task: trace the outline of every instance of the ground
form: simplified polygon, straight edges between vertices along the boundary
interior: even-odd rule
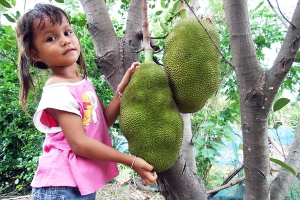
[[[115,180],[108,183],[100,190],[97,193],[96,200],[165,200],[160,194],[157,189],[156,185],[151,186],[143,185],[140,180],[138,176],[134,175],[132,170],[128,168],[123,168],[120,172],[119,176]],[[1,196],[0,194],[0,199],[5,200],[31,200],[31,195],[19,197],[11,195]]]

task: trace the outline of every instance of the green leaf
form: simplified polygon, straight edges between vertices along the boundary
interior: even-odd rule
[[[273,108],[273,112],[275,112],[279,110],[289,103],[290,101],[290,99],[285,98],[281,98],[279,99],[274,103]]]
[[[17,11],[15,17],[15,19],[19,19],[21,15],[19,11]]]
[[[11,3],[9,3],[5,0],[0,0],[0,4],[7,8],[12,8],[10,4]]]
[[[17,21],[9,15],[7,14],[3,14],[6,18],[8,21],[13,23]]]
[[[239,150],[243,150],[243,144],[239,144],[238,150],[239,148]]]
[[[5,28],[4,26],[5,32],[7,35],[11,34],[13,30],[12,26],[6,26]],[[14,38],[15,40],[15,37]]]
[[[87,20],[83,19],[85,20],[81,20],[77,22],[77,25],[81,27],[85,26],[87,22]]]
[[[162,10],[160,10],[156,12],[155,15],[158,16],[161,14],[162,14]]]
[[[8,51],[9,50],[11,50],[12,46],[8,43],[5,43],[3,48]]]
[[[206,148],[205,148],[201,150],[201,153],[203,157],[207,158],[211,157],[209,158],[213,158],[215,155],[215,153],[216,151],[212,149]]]
[[[173,5],[172,12],[174,13],[178,12],[180,8],[180,3],[179,5],[180,1],[175,1],[177,2]]]
[[[64,0],[54,0],[59,3],[64,3]]]
[[[294,62],[300,63],[300,52],[299,50],[295,58]]]
[[[279,165],[289,171],[295,176],[297,175],[297,174],[294,169],[283,162],[277,159],[271,158],[270,159],[271,161]]]
[[[202,127],[212,127],[214,125],[213,122],[209,122],[205,121],[206,122],[202,122],[200,126],[200,127],[204,128]]]
[[[261,1],[258,5],[254,10],[257,10],[263,5],[264,1]]]
[[[165,0],[161,0],[161,6],[162,8],[166,8]]]
[[[162,22],[162,20],[160,20],[160,25],[163,30],[167,32],[168,32],[168,29],[165,23]]]
[[[167,12],[165,15],[165,20],[167,23],[170,19],[172,15],[170,14],[172,13]]]

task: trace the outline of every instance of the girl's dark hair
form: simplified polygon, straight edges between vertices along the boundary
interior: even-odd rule
[[[45,22],[45,18],[49,19],[53,24],[59,23],[62,24],[63,17],[64,19],[65,17],[70,25],[70,21],[66,13],[61,9],[55,6],[48,4],[39,3],[35,5],[35,7],[27,12],[18,20],[16,30],[18,45],[18,49],[19,53],[18,58],[18,68],[20,84],[20,93],[19,97],[21,105],[24,111],[28,114],[26,107],[27,99],[30,90],[33,90],[35,94],[34,84],[29,70],[30,66],[32,66],[41,69],[48,69],[48,66],[41,62],[37,62],[33,60],[30,56],[30,51],[35,49],[34,42],[35,34],[34,36],[33,24],[35,20],[39,20],[39,24],[37,28],[42,29]],[[79,65],[81,72],[86,79],[87,73],[86,67],[83,56],[82,50],[81,50],[77,63]]]

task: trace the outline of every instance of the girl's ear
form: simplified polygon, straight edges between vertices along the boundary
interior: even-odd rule
[[[35,61],[37,61],[35,62],[39,61],[40,58],[37,51],[35,50],[30,50],[30,58]]]

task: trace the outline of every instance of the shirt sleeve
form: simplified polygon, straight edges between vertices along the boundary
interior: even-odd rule
[[[61,86],[57,87],[52,87],[45,89],[44,90],[36,112],[33,117],[33,121],[36,128],[43,133],[56,133],[62,131],[61,127],[57,125],[54,119],[47,113],[46,109],[49,108],[70,112],[79,115],[81,118],[82,116],[77,102],[70,92],[67,86]]]

